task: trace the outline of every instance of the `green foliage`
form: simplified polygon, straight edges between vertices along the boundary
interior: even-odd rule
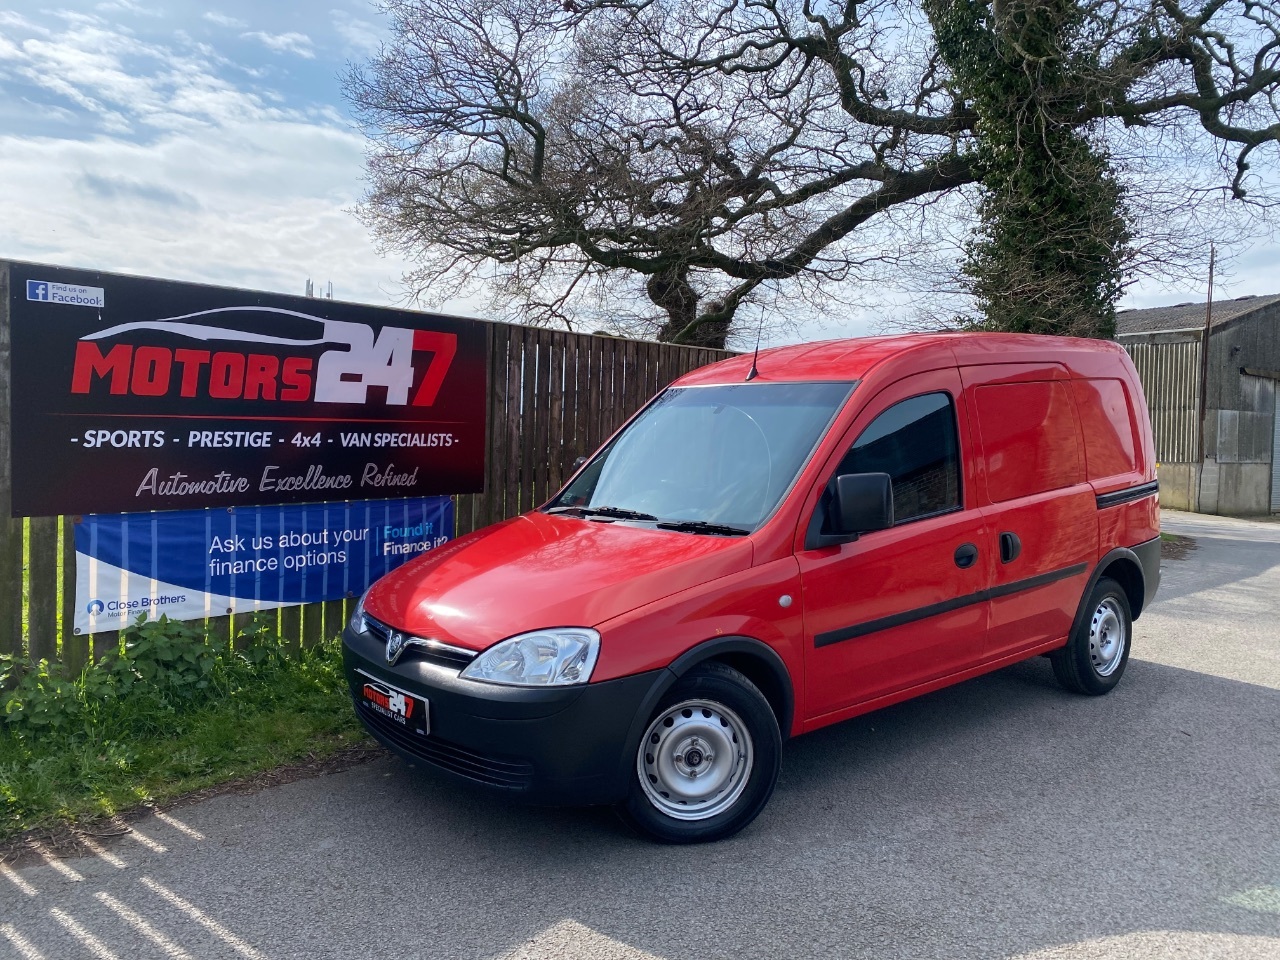
[[[136,623],[125,632],[125,647],[122,662],[128,663],[139,680],[184,695],[211,687],[210,676],[220,661],[219,652],[210,646],[203,631],[187,623],[171,621],[162,615],[158,620]]]
[[[163,618],[127,628],[117,655],[87,667],[77,678],[61,677],[56,665],[0,656],[0,837],[53,820],[95,816],[178,794],[297,759],[326,753],[362,737],[349,701],[337,640],[291,654],[264,621],[254,620],[242,627],[234,643],[213,642],[197,627]]]
[[[925,8],[935,28],[940,54],[951,70],[957,89],[978,115],[975,165],[982,185],[979,228],[966,246],[963,268],[983,313],[974,328],[1110,338],[1115,334],[1115,302],[1123,291],[1123,271],[1130,245],[1124,193],[1106,154],[1076,118],[1086,106],[1090,78],[1099,72],[1099,46],[1087,33],[1085,17],[1076,0],[926,0]]]
[[[0,713],[11,732],[19,736],[34,736],[44,732],[66,732],[76,724],[92,723],[96,711],[104,701],[133,696],[142,696],[171,711],[175,701],[204,699],[214,692],[235,664],[226,651],[211,646],[203,629],[163,617],[153,622],[141,618],[124,631],[122,649],[117,655],[87,666],[78,678],[66,678],[45,659],[37,663],[8,656],[0,659]]]
[[[35,663],[5,655],[0,658],[0,714],[7,725],[34,732],[49,731],[60,731],[68,727],[84,710],[79,688],[74,682],[63,680],[45,659]]]

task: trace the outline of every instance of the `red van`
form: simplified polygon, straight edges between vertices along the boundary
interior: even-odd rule
[[[1074,692],[1098,695],[1116,686],[1127,664],[1133,622],[1152,600],[1159,581],[1158,495],[1151,430],[1139,380],[1125,352],[1114,343],[1034,336],[965,334],[888,337],[799,345],[738,357],[691,372],[651,400],[586,463],[551,501],[533,512],[465,536],[379,579],[361,600],[344,635],[344,658],[357,712],[374,737],[405,757],[514,795],[558,803],[609,803],[642,833],[666,842],[714,841],[744,828],[768,801],[778,777],[782,740],[1038,655],[1049,654],[1058,681]]]

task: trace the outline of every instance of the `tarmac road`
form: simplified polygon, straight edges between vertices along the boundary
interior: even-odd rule
[[[145,819],[101,856],[0,871],[0,956],[61,958],[566,958],[592,960],[743,958],[1034,958],[1040,960],[1280,957],[1280,525],[1168,514],[1165,529],[1195,537],[1199,547],[1184,560],[1167,562],[1160,598],[1137,625],[1133,658],[1116,693],[1096,700],[1060,692],[1042,658],[796,740],[786,747],[782,779],[769,807],[748,831],[727,842],[695,848],[658,847],[633,837],[605,810],[530,810],[445,784],[392,758],[248,796],[226,795]]]

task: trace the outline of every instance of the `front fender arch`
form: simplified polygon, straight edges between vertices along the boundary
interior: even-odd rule
[[[616,774],[617,791],[623,796],[635,761],[635,750],[659,702],[679,679],[700,664],[713,659],[721,660],[738,669],[755,682],[769,701],[778,719],[781,736],[785,740],[790,737],[794,714],[794,689],[791,677],[780,655],[765,642],[751,637],[727,635],[706,640],[687,650],[663,669],[640,703],[633,718]]]
[[[678,657],[664,670],[647,693],[638,710],[630,732],[629,742],[635,743],[661,699],[678,679],[700,664],[713,659],[720,660],[740,670],[760,688],[774,709],[783,739],[790,737],[794,714],[794,689],[791,677],[780,655],[762,640],[744,636],[722,636],[699,643]]]
[[[784,740],[789,737],[794,717],[794,688],[790,675],[782,658],[773,648],[758,639],[742,636],[724,636],[705,641],[682,654],[668,668],[673,675],[672,683],[701,663],[714,659],[723,661],[739,670],[757,685],[773,707]]]

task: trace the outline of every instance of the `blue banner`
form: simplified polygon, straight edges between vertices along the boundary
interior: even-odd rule
[[[454,535],[454,507],[449,497],[86,516],[75,527],[77,582],[74,628],[80,634],[120,629],[142,616],[194,619],[358,596],[374,580],[412,558],[450,541]]]

